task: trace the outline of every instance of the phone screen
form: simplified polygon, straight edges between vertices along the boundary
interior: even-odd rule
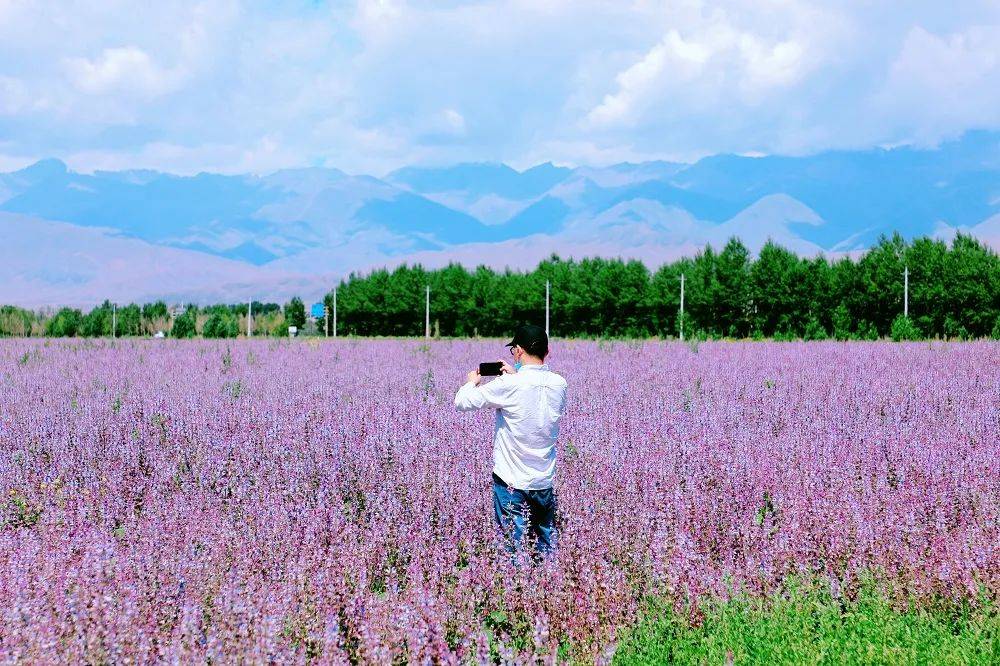
[[[498,362],[486,362],[484,363],[480,363],[479,368],[479,372],[481,376],[496,376],[501,375],[502,363]]]

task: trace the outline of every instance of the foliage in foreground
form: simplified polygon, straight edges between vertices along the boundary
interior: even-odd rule
[[[659,601],[651,601],[640,624],[622,637],[613,663],[622,665],[659,663],[696,664],[1000,664],[1000,610],[996,602],[984,598],[973,604],[967,600],[943,603],[934,608],[910,606],[901,610],[895,608],[887,597],[875,584],[865,583],[850,600],[819,582],[806,585],[792,583],[785,594],[764,599],[745,596],[726,601],[714,601],[700,608],[694,618]]]

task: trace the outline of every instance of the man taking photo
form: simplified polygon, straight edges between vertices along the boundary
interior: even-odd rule
[[[551,371],[544,361],[549,352],[547,335],[541,327],[526,324],[518,327],[511,342],[507,344],[514,361],[512,366],[501,358],[501,376],[480,386],[482,378],[478,368],[469,372],[466,383],[456,393],[455,407],[462,412],[491,407],[496,410],[493,444],[493,494],[495,518],[504,535],[508,552],[515,553],[524,540],[532,540],[539,555],[549,553],[554,548],[556,535],[556,500],[552,486],[556,468],[556,440],[565,406],[567,383],[563,377]]]

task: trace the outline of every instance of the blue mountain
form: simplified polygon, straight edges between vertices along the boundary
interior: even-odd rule
[[[931,233],[936,223],[943,220],[953,225],[974,225],[997,213],[1000,193],[1000,133],[970,132],[958,141],[947,144],[936,150],[922,150],[909,147],[848,152],[830,152],[808,157],[744,157],[725,155],[706,158],[678,173],[672,182],[688,191],[727,200],[733,206],[741,208],[766,195],[782,193],[792,197],[813,209],[827,224],[800,228],[804,238],[829,249],[852,235],[863,245],[871,244],[880,234],[899,230],[905,237]]]
[[[379,178],[324,168],[287,169],[262,176],[209,174],[181,176],[149,170],[74,172],[58,160],[48,158],[19,171],[0,175],[0,212],[16,214],[17,225],[31,219],[73,224],[154,245],[292,271],[352,270],[357,262],[385,261],[418,252],[456,253],[465,246],[511,243],[543,236],[551,248],[613,254],[627,247],[681,248],[686,252],[710,242],[718,245],[730,231],[752,236],[757,244],[771,236],[805,252],[859,249],[874,243],[880,234],[898,231],[907,237],[953,230],[993,233],[1000,208],[1000,132],[972,132],[934,149],[904,148],[834,151],[799,157],[717,155],[689,164],[657,161],[601,167],[566,168],[547,163],[522,171],[497,163],[476,163],[439,167],[409,166]]]
[[[428,168],[408,167],[392,172],[386,177],[386,181],[422,194],[458,191],[471,196],[494,195],[510,199],[522,199],[539,196],[567,178],[572,173],[571,169],[555,166],[550,163],[541,164],[523,172],[519,172],[504,164],[492,163],[467,163],[443,168]]]

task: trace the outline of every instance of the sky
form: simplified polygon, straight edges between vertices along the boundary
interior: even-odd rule
[[[11,171],[45,157],[57,157],[79,171],[149,168],[178,173],[265,173],[285,167],[322,166],[378,175],[407,164],[436,165],[468,161],[505,162],[521,169],[546,161],[572,166],[658,159],[689,161],[714,153],[802,155],[827,150],[910,144],[929,147],[973,129],[1000,129],[1000,0],[874,2],[781,0],[718,2],[593,2],[589,0],[284,2],[95,0],[44,2],[0,0],[0,171]]]

